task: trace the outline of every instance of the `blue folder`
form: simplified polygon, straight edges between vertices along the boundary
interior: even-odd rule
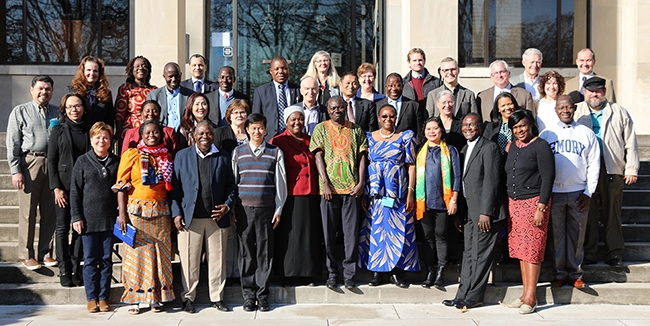
[[[134,242],[136,234],[136,228],[131,224],[126,224],[126,232],[122,232],[119,222],[116,219],[116,222],[114,226],[113,233],[115,236],[126,244],[132,247],[134,246]]]

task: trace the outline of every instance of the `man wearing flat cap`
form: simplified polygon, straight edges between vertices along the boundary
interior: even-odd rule
[[[598,260],[597,254],[599,217],[605,228],[605,241],[606,252],[604,261],[611,266],[622,266],[622,252],[624,248],[624,240],[622,232],[621,210],[624,184],[632,184],[636,182],[639,168],[638,150],[633,120],[627,111],[616,103],[606,101],[606,80],[595,75],[583,83],[584,93],[584,102],[578,103],[574,118],[578,122],[592,129],[596,136],[600,147],[600,173],[596,190],[593,194],[590,204],[584,248],[584,258],[583,265],[595,264]]]

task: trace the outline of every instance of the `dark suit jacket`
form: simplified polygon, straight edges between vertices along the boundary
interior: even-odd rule
[[[368,100],[356,97],[355,96],[354,100],[355,120],[355,124],[359,125],[364,131],[374,131],[378,129],[378,118],[375,104]]]
[[[451,126],[449,132],[446,133],[446,140],[447,144],[453,145],[457,149],[460,151],[467,143],[462,133],[462,119],[453,116]]]
[[[252,113],[260,113],[267,117],[267,134],[265,138],[267,142],[278,133],[278,121],[284,117],[278,117],[277,92],[273,80],[270,83],[264,84],[255,89],[253,98]],[[299,86],[288,81],[289,94],[291,95],[287,99],[287,106],[290,106],[299,102],[303,99],[299,91]]]
[[[479,113],[476,102],[476,96],[472,91],[459,84],[455,87],[454,117],[461,119],[466,115],[471,112]],[[443,85],[428,93],[427,97],[426,108],[427,114],[426,118],[433,116],[439,116],[440,114],[439,110],[436,105],[436,101],[435,101],[437,94],[444,90],[448,90],[446,86]]]
[[[209,80],[205,78],[204,79],[204,91],[203,93],[205,94],[218,90],[219,86],[218,83]],[[193,91],[194,90],[194,86],[191,78],[181,81],[180,86],[183,87],[187,88]]]
[[[91,127],[95,122],[102,121],[106,124],[112,127],[114,126],[115,118],[115,112],[112,94],[109,90],[109,94],[110,100],[107,102],[101,102],[97,100],[90,106],[90,110],[87,116],[87,121]],[[67,91],[77,93],[72,86],[67,86]]]
[[[478,93],[476,101],[478,109],[478,113],[481,114],[483,121],[490,121],[490,113],[493,109],[494,97],[494,85]],[[533,101],[531,93],[524,89],[512,86],[510,92],[515,98],[519,107],[530,110],[536,118],[536,108]]]
[[[147,96],[147,100],[153,100],[157,101],[161,108],[160,116],[160,120],[163,126],[167,126],[168,120],[168,111],[167,94],[168,90],[166,84],[165,86],[154,90],[150,92]],[[179,118],[179,122],[181,120],[185,111],[187,100],[190,95],[194,93],[192,90],[182,86],[180,86],[179,103],[179,110],[178,114]]]
[[[219,91],[215,90],[216,91],[206,94],[207,99],[208,98],[210,110],[208,117],[214,124],[219,125],[221,118],[220,97],[221,95]],[[231,96],[235,99],[240,99],[250,103],[249,97],[245,94],[236,90],[233,90],[233,95]]]
[[[172,181],[173,189],[170,195],[172,202],[171,209],[172,213],[172,217],[183,216],[185,223],[185,227],[189,227],[191,223],[195,209],[196,201],[199,195],[198,191],[199,177],[198,163],[196,150],[196,146],[191,146],[179,151],[174,159]],[[230,159],[228,153],[218,152],[210,156],[211,164],[209,177],[211,182],[212,198],[213,205],[225,204],[229,206],[229,213],[233,211],[236,195],[236,186],[234,180]],[[221,228],[225,228],[230,226],[230,216],[228,214],[215,223]],[[204,178],[207,176],[200,176]]]
[[[421,144],[422,136],[421,137],[424,120],[424,108],[419,106],[418,102],[410,100],[402,96],[402,103],[400,112],[397,120],[397,124],[395,129],[396,133],[406,130],[410,130],[414,132],[417,138],[417,142]],[[377,111],[377,115],[380,108],[388,103],[389,98],[384,98],[376,103]]]
[[[50,132],[50,137],[48,147],[48,158],[47,162],[48,166],[48,174],[50,190],[58,188],[68,191],[70,190],[71,181],[73,166],[76,160],[73,156],[73,142],[68,125],[64,122],[54,126]],[[86,148],[83,154],[91,149],[90,142],[87,137]],[[87,124],[86,131],[86,136],[89,128]]]
[[[500,165],[500,154],[497,144],[489,140],[484,137],[480,137],[470,156],[466,158],[467,146],[464,147],[461,152],[463,157],[463,166],[465,166],[465,160],[467,160],[467,167],[463,174],[462,180],[465,185],[465,196],[468,208],[468,218],[471,218],[474,223],[478,224],[480,214],[489,215],[493,223],[502,220],[506,218],[502,203],[499,203],[498,198],[500,175],[499,167]]]

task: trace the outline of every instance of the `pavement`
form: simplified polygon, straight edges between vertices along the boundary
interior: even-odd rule
[[[82,305],[10,306],[0,306],[0,325],[24,326],[59,325],[73,326],[134,325],[140,326],[221,325],[237,326],[242,325],[277,325],[288,326],[301,325],[334,326],[338,325],[353,326],[375,326],[394,325],[412,326],[441,321],[445,326],[460,325],[536,325],[607,326],[611,325],[630,326],[650,325],[650,305],[612,305],[606,304],[576,305],[555,305],[551,304],[539,306],[534,314],[520,316],[517,309],[510,309],[497,305],[491,305],[462,312],[455,308],[446,307],[441,304],[318,304],[272,305],[270,312],[243,312],[241,305],[237,305],[232,312],[221,312],[206,305],[197,305],[197,313],[189,314],[182,311],[173,303],[161,313],[154,313],[144,308],[139,315],[129,315],[125,306],[115,306],[112,312],[89,314]]]

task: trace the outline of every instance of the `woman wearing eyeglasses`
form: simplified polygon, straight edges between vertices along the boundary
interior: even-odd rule
[[[79,157],[90,149],[90,142],[88,134],[89,127],[85,119],[88,111],[89,106],[83,95],[73,93],[69,93],[63,96],[59,109],[59,115],[58,124],[51,129],[48,150],[48,173],[50,188],[53,192],[55,204],[56,225],[55,238],[56,255],[60,272],[60,282],[63,287],[82,286],[83,282],[80,271],[80,264],[82,252],[82,245],[78,234],[73,232],[70,238],[70,226],[71,220],[69,200],[69,191],[73,166]]]
[[[415,134],[411,131],[396,132],[395,124],[397,113],[392,105],[387,104],[381,107],[379,114],[380,130],[366,133],[369,147],[368,179],[366,188],[369,196],[366,215],[361,227],[359,241],[359,266],[375,273],[369,286],[378,286],[381,282],[381,273],[390,273],[390,282],[401,288],[409,287],[398,275],[403,271],[418,271],[420,268],[415,236],[414,210],[415,204]]]
[[[318,82],[319,88],[318,103],[325,106],[330,98],[341,94],[339,86],[341,79],[337,72],[335,67],[332,64],[330,55],[325,51],[317,51],[312,57],[308,66],[305,74],[301,79],[301,80],[307,77],[314,77]]]

